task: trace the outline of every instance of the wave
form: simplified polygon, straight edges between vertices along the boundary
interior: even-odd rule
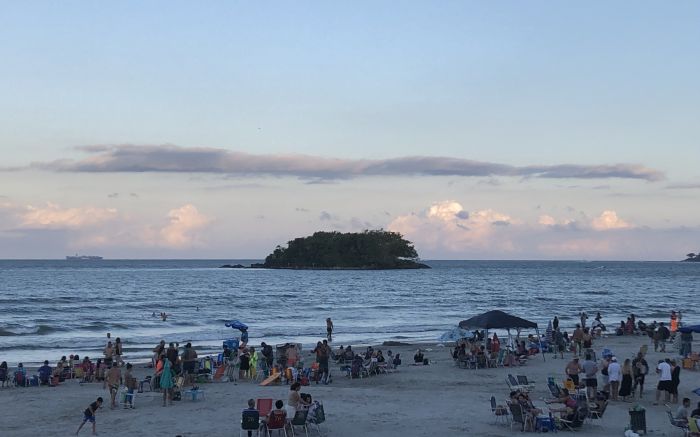
[[[63,329],[47,325],[37,325],[37,326],[29,328],[19,326],[15,331],[8,329],[0,328],[0,337],[18,336],[35,335],[47,335],[56,332],[62,331]]]

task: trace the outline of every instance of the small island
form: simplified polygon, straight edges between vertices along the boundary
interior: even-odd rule
[[[412,243],[404,239],[401,234],[382,230],[366,230],[360,233],[317,232],[310,236],[298,238],[288,242],[287,247],[277,246],[273,253],[267,256],[264,263],[251,266],[278,269],[356,269],[369,270],[392,269],[410,269],[431,268],[425,264],[418,262],[418,255]]]
[[[687,262],[700,262],[700,251],[697,255],[694,253],[690,253],[685,256],[688,257],[684,260],[682,261]]]

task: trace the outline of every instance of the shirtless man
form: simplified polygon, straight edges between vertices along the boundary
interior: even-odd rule
[[[111,400],[111,408],[113,409],[117,407],[116,400],[116,396],[121,383],[121,379],[122,377],[120,368],[114,362],[111,367],[108,371],[105,378],[105,387],[109,389]]]

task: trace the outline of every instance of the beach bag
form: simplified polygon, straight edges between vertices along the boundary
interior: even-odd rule
[[[309,378],[307,376],[303,376],[302,378],[301,376],[300,382],[302,386],[308,386],[310,383]]]

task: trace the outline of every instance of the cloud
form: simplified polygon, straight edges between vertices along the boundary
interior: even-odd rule
[[[434,203],[420,213],[408,213],[396,217],[386,226],[389,230],[399,232],[415,244],[423,258],[444,257],[458,259],[592,259],[629,259],[644,253],[651,259],[661,259],[649,253],[649,247],[644,246],[647,242],[659,240],[663,232],[635,226],[619,217],[616,211],[606,210],[591,219],[581,212],[577,212],[578,221],[572,218],[556,218],[549,214],[541,214],[533,221],[528,221],[488,208],[467,211],[458,201],[442,201]],[[678,241],[675,247],[681,247]]]
[[[328,221],[333,219],[333,216],[329,213],[326,211],[322,211],[319,215],[319,220],[324,221]]]
[[[666,189],[700,189],[700,183],[681,183],[677,184],[672,184],[667,186]]]
[[[338,179],[347,179],[365,176],[447,176],[480,177],[507,176],[514,177],[594,179],[619,178],[657,181],[665,178],[664,172],[634,164],[590,165],[574,165],[570,164],[517,166],[449,157],[413,156],[374,160],[366,159],[342,159],[294,154],[284,155],[258,155],[215,148],[182,147],[171,145],[128,145],[100,145],[84,146],[77,148],[91,156],[80,160],[64,159],[30,164],[29,168],[61,172],[168,172],[207,173],[237,175],[258,175],[291,176],[306,179],[313,183],[322,183]]]
[[[159,233],[162,245],[174,248],[180,248],[190,246],[198,242],[198,236],[197,231],[206,226],[211,220],[199,212],[196,207],[190,204],[187,204],[181,207],[171,210],[168,214],[169,224],[162,228]]]
[[[599,216],[595,218],[591,221],[591,225],[593,229],[600,231],[605,231],[613,229],[627,229],[632,227],[632,225],[618,217],[616,211],[607,210],[602,212]]]
[[[117,198],[119,197],[119,193],[118,193],[114,192],[116,193],[111,193],[106,196],[109,198]]]
[[[26,206],[23,211],[19,212],[20,222],[19,226],[24,228],[45,229],[71,229],[94,226],[117,218],[117,210],[112,208],[83,207],[71,208],[63,208],[56,204],[50,203],[43,207]]]
[[[442,201],[433,204],[421,213],[398,216],[387,225],[387,229],[403,234],[431,251],[455,253],[489,247],[497,247],[503,251],[512,251],[514,248],[511,241],[500,237],[497,229],[513,222],[511,216],[489,209],[467,212],[460,203],[453,201]]]

